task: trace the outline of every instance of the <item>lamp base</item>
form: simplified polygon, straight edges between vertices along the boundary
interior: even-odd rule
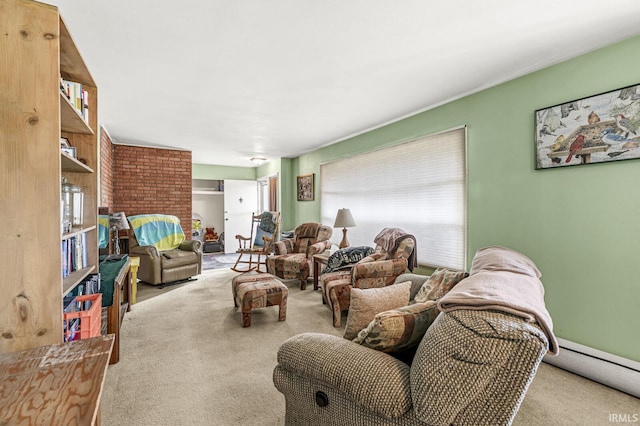
[[[339,245],[339,249],[341,249],[345,248],[349,246],[349,242],[347,238],[347,229],[345,228],[343,228],[343,237]]]

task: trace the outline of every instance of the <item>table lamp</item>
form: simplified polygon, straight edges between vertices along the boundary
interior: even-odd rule
[[[342,249],[348,247],[349,243],[347,237],[347,227],[355,227],[356,224],[349,209],[343,208],[338,210],[334,224],[334,228],[343,227],[343,236],[342,240],[339,245],[339,248]]]
[[[119,237],[118,232],[121,230],[126,230],[130,229],[126,216],[124,212],[119,212],[115,213],[109,213],[109,225],[112,230],[113,234],[113,249],[116,256],[120,257],[120,250]]]

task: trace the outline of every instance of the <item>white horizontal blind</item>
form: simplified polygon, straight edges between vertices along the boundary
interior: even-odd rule
[[[373,239],[385,227],[399,227],[416,237],[418,262],[423,265],[446,267],[461,270],[466,268],[466,200],[465,129],[461,128],[443,133],[424,137],[408,142],[324,164],[320,166],[321,211],[322,223],[333,226],[338,208],[350,208],[357,227],[347,229],[350,246],[373,245]],[[338,244],[342,237],[342,229],[335,229],[331,242]]]

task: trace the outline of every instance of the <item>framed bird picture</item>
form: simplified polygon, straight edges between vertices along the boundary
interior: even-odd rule
[[[640,158],[640,84],[638,84],[535,111],[535,131],[536,169],[541,169],[606,162],[629,159]]]

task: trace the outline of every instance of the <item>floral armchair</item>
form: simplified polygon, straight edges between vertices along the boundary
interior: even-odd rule
[[[306,283],[312,269],[312,263],[313,255],[321,253],[331,247],[330,239],[333,231],[331,227],[323,225],[319,223],[311,222],[313,223],[304,223],[295,228],[293,239],[285,239],[275,243],[275,255],[267,257],[267,271],[276,276],[283,279],[299,279],[301,291],[306,289]]]
[[[351,269],[325,273],[320,276],[319,281],[322,291],[323,303],[328,303],[332,311],[334,327],[340,327],[342,312],[349,310],[351,288],[354,287],[363,289],[384,287],[393,284],[396,278],[408,269],[412,271],[416,264],[416,242],[415,237],[398,228],[384,228],[374,240],[376,247],[374,253],[357,262]]]

